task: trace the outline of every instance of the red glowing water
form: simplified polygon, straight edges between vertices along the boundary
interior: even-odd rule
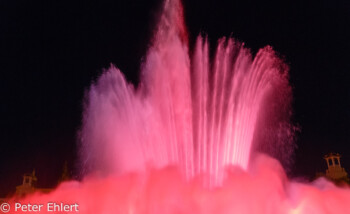
[[[308,214],[312,213],[323,214],[335,213],[350,213],[350,191],[347,187],[342,189],[323,179],[318,180],[310,184],[306,184],[290,181],[289,182],[279,162],[267,156],[259,155],[251,163],[249,169],[245,171],[237,167],[233,167],[227,170],[227,177],[220,187],[210,189],[203,187],[199,177],[186,182],[176,168],[169,167],[158,170],[150,170],[146,174],[130,173],[119,176],[112,175],[101,178],[87,178],[81,182],[69,182],[61,184],[54,192],[46,195],[37,193],[20,200],[10,200],[11,209],[10,213],[26,213],[19,208],[15,212],[15,202],[25,205],[32,205],[39,204],[43,205],[40,213],[76,213],[93,214],[97,213],[110,214],[128,214],[133,213],[148,214],[176,214],[180,213],[187,214],[195,213],[202,214],[222,214],[226,213],[259,214]],[[77,205],[79,212],[47,212],[49,202]]]
[[[281,214],[338,213],[350,213],[350,192],[348,188],[342,189],[323,179],[307,184],[289,181],[279,161],[257,151],[264,151],[280,158],[289,153],[282,149],[287,146],[293,134],[289,124],[291,95],[287,75],[287,68],[275,55],[271,48],[267,47],[259,51],[254,58],[244,46],[233,39],[220,39],[214,59],[209,59],[209,46],[207,40],[199,36],[194,49],[194,55],[190,57],[188,53],[188,44],[181,3],[177,0],[166,0],[156,32],[142,69],[142,79],[138,89],[127,82],[121,72],[116,68],[112,67],[102,75],[96,83],[92,85],[87,97],[81,134],[82,144],[82,159],[86,176],[82,182],[65,182],[48,195],[37,193],[20,200],[14,199],[10,201],[12,213],[25,212],[15,206],[16,201],[22,205],[35,204],[43,205],[40,213],[54,213],[47,210],[49,202],[72,204],[78,204],[79,213],[131,213],[169,214],[174,213],[271,213]],[[68,213],[78,213],[74,210]]]

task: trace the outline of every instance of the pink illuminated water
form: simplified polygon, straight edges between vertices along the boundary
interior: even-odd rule
[[[293,129],[289,122],[290,114],[291,89],[288,83],[287,68],[270,47],[263,48],[253,57],[248,49],[232,38],[219,40],[214,58],[209,60],[209,45],[206,39],[199,36],[194,49],[194,54],[190,56],[181,3],[177,0],[167,0],[164,4],[164,10],[142,68],[142,77],[138,88],[128,83],[121,72],[115,66],[108,69],[91,87],[87,95],[82,128],[80,134],[82,142],[81,158],[85,175],[82,181],[65,182],[48,194],[37,193],[22,199],[13,198],[9,202],[11,206],[11,213],[29,213],[21,210],[14,211],[16,201],[22,204],[43,204],[42,210],[38,213],[131,214],[213,214],[229,213],[302,214],[350,213],[350,191],[348,187],[340,188],[322,178],[308,184],[288,180],[281,163],[289,158]],[[51,212],[46,209],[49,202],[79,205],[79,212]]]
[[[124,75],[115,67],[108,69],[91,88],[88,97],[82,130],[83,152],[83,159],[86,163],[85,167],[93,171],[99,170],[106,174],[145,170],[149,167],[161,168],[171,165],[178,166],[187,179],[203,173],[210,177],[209,186],[219,185],[223,179],[226,166],[237,165],[247,170],[255,134],[259,126],[270,126],[259,115],[265,115],[270,108],[276,108],[273,117],[281,112],[279,103],[272,99],[282,99],[275,96],[276,92],[289,95],[290,89],[288,84],[286,67],[275,55],[270,47],[262,48],[253,58],[248,49],[231,38],[219,40],[214,58],[209,60],[209,43],[199,35],[196,43],[193,56],[189,56],[186,30],[183,21],[182,7],[179,1],[166,1],[156,32],[142,69],[142,77],[140,85],[136,88],[125,80]],[[277,120],[275,124],[282,124],[286,120]],[[289,106],[289,99],[282,101]]]

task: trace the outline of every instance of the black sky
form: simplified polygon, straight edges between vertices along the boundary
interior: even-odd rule
[[[44,0],[2,0],[0,4],[0,142],[0,196],[14,190],[21,182],[21,175],[36,168],[40,186],[53,186],[61,172],[64,161],[68,161],[73,172],[78,149],[76,145],[76,134],[80,124],[84,91],[88,88],[91,82],[101,74],[103,68],[107,68],[111,62],[121,69],[129,80],[136,84],[138,80],[139,66],[147,48],[161,3],[160,0],[109,1],[99,0],[86,1]],[[342,164],[350,173],[350,73],[350,2],[346,0],[297,1],[195,0],[184,0],[186,22],[190,35],[191,45],[199,33],[207,33],[213,48],[218,38],[231,35],[243,42],[254,52],[263,46],[270,45],[283,57],[290,66],[290,82],[293,88],[294,98],[293,106],[294,120],[301,128],[298,138],[292,171],[293,176],[312,177],[316,172],[325,170],[325,163],[322,159],[323,155],[331,151],[343,154]]]

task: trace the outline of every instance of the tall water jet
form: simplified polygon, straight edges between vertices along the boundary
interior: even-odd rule
[[[181,2],[177,0],[164,1],[164,9],[141,71],[142,75],[141,82],[137,88],[127,82],[121,72],[113,66],[103,73],[87,94],[81,137],[83,149],[82,160],[87,171],[100,171],[104,173],[121,173],[131,171],[143,171],[150,167],[160,168],[170,165],[178,166],[187,179],[204,173],[210,177],[209,185],[218,185],[223,181],[225,168],[234,165],[247,169],[253,144],[266,143],[257,130],[261,127],[281,127],[282,122],[289,124],[289,110],[283,119],[275,119],[281,112],[278,108],[289,109],[290,99],[290,88],[288,84],[288,68],[275,54],[271,47],[266,47],[258,51],[254,59],[244,45],[231,38],[223,38],[219,40],[214,59],[209,60],[209,45],[207,40],[199,36],[196,43],[193,56],[189,57],[187,35]],[[270,130],[269,137],[277,134],[277,130]],[[283,126],[283,132],[289,132],[290,126]],[[273,125],[269,120],[265,115],[266,113],[273,121]],[[282,144],[291,139],[284,138]],[[276,96],[277,92],[283,96]]]

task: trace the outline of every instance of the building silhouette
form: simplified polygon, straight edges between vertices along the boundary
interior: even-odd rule
[[[23,197],[27,195],[35,192],[48,193],[54,189],[52,188],[40,188],[36,185],[38,180],[35,174],[35,170],[33,170],[32,173],[27,173],[23,175],[23,181],[21,185],[17,186],[16,187],[15,197]],[[69,163],[65,162],[63,168],[62,174],[58,180],[58,185],[62,182],[67,181],[71,179],[70,173],[68,169],[68,164]]]
[[[15,196],[20,197],[22,197],[28,194],[30,194],[37,191],[41,192],[46,193],[50,192],[52,189],[48,188],[37,188],[36,184],[37,182],[37,178],[35,174],[35,170],[33,170],[32,173],[28,173],[23,175],[23,180],[22,184],[16,187],[16,189]]]
[[[330,180],[337,182],[347,182],[348,184],[349,180],[348,175],[344,168],[341,165],[340,161],[341,155],[337,153],[330,153],[324,156],[324,158],[327,163],[327,167],[328,167],[326,171],[325,177]]]

